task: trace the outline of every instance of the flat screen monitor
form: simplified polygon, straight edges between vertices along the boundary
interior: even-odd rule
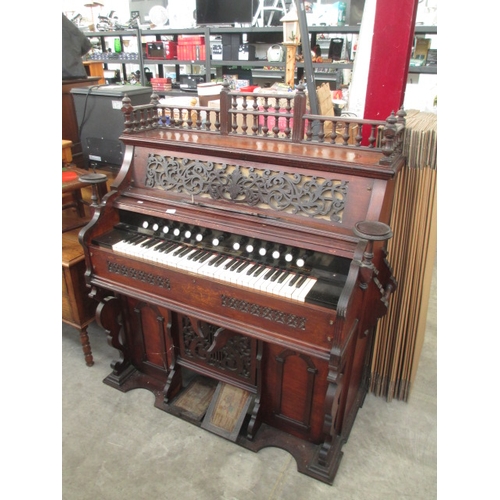
[[[252,23],[254,11],[254,0],[196,0],[196,21],[198,25],[223,25],[227,24],[231,25],[236,23],[241,24]],[[258,0],[255,0],[256,5]]]

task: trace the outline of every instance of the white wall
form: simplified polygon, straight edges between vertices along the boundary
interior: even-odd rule
[[[404,109],[417,109],[421,111],[432,112],[437,112],[437,107],[433,104],[438,95],[438,90],[437,75],[429,74],[421,74],[409,73],[405,92],[404,105]],[[417,24],[422,24],[426,26],[437,25],[437,0],[419,0],[416,21]],[[438,49],[438,35],[426,35],[427,38],[431,39],[431,49]]]
[[[95,22],[99,14],[104,15],[108,15],[113,9],[120,22],[125,22],[130,19],[129,0],[100,0],[105,5],[102,7],[96,7],[92,9],[84,6],[88,3],[88,0],[62,0],[62,10],[68,17],[72,17],[78,13],[81,14],[86,24],[92,23],[92,10],[93,10]]]

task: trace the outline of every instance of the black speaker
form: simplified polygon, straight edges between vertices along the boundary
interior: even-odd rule
[[[342,55],[343,42],[343,38],[332,38],[330,42],[328,56],[329,59],[336,60],[340,60]]]
[[[70,90],[73,98],[84,160],[83,165],[86,169],[94,166],[102,166],[121,167],[125,148],[122,142],[118,139],[124,129],[124,116],[121,110],[123,97],[126,95],[130,98],[132,106],[149,103],[152,92],[151,87],[145,87],[134,85],[105,85],[101,86],[77,87]]]

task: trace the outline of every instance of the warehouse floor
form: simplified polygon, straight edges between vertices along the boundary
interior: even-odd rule
[[[343,447],[344,455],[332,487],[297,472],[295,460],[285,451],[275,448],[265,448],[257,454],[155,408],[153,394],[141,388],[124,394],[101,382],[111,372],[110,364],[116,357],[117,352],[107,344],[105,334],[95,322],[89,326],[89,336],[95,363],[93,367],[86,367],[77,330],[67,325],[62,326],[62,499],[67,500],[121,500],[125,498],[133,500],[270,500],[287,499],[384,500],[429,500],[437,498],[437,345],[436,276],[434,276],[428,314],[426,334],[415,382],[407,402],[391,401],[369,394],[358,414],[348,441]]]

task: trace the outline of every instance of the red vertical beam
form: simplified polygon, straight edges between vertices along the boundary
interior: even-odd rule
[[[385,120],[392,111],[397,111],[403,104],[414,34],[414,29],[418,4],[418,0],[377,0],[375,14],[371,56],[364,113],[364,119],[370,119]]]

